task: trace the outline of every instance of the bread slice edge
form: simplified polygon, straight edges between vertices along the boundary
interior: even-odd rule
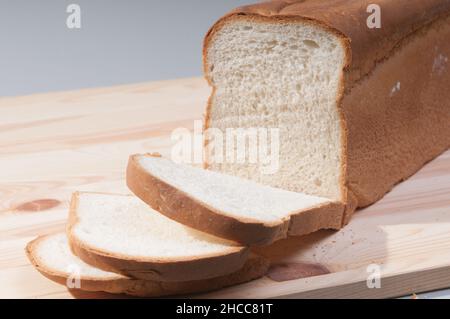
[[[127,185],[134,194],[156,210],[176,221],[198,230],[220,237],[234,241],[247,246],[262,246],[267,245],[291,235],[304,235],[320,229],[340,229],[344,211],[344,204],[336,202],[330,202],[307,208],[293,213],[289,216],[280,219],[279,223],[265,223],[261,221],[244,218],[240,219],[232,217],[212,208],[146,171],[139,163],[140,155],[132,155],[129,160],[127,170]],[[150,157],[162,157],[158,154],[144,154]]]
[[[249,254],[249,250],[245,247],[239,246],[231,247],[225,252],[219,255],[201,256],[197,258],[184,259],[176,258],[143,258],[105,251],[80,240],[74,233],[74,229],[79,222],[77,213],[77,209],[80,192],[75,192],[72,197],[69,212],[69,217],[66,231],[70,247],[73,253],[86,263],[100,269],[116,273],[133,278],[145,280],[153,280],[167,282],[172,282],[207,279],[229,274],[235,272],[244,266]]]
[[[69,289],[70,291],[103,292],[115,294],[124,294],[139,297],[161,297],[175,295],[202,293],[244,283],[262,277],[267,273],[269,266],[268,260],[258,255],[252,254],[241,269],[231,274],[203,280],[179,282],[162,282],[147,280],[134,279],[119,275],[113,276],[110,278],[98,278],[85,276],[81,276],[80,281],[80,288]],[[38,257],[38,253],[39,245],[45,240],[51,240],[51,237],[59,234],[52,234],[39,237],[28,243],[25,249],[26,255],[35,269],[40,272],[43,276],[57,283],[67,287],[67,282],[70,276],[66,272],[52,268],[46,264],[46,262]]]

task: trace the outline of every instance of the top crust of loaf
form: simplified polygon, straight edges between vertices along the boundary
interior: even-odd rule
[[[273,21],[280,21],[307,20],[327,28],[338,34],[343,35],[349,46],[349,59],[350,63],[346,74],[346,89],[350,89],[356,82],[371,72],[379,62],[387,58],[402,39],[412,34],[424,26],[450,13],[450,0],[399,0],[395,1],[389,0],[313,0],[282,0],[261,3],[237,8],[218,22],[208,33],[205,43],[206,48],[209,42],[217,28],[225,21],[237,16],[253,16],[257,18],[267,18]],[[378,29],[369,29],[366,23],[370,14],[366,9],[372,4],[380,5],[382,17],[382,27]]]
[[[75,230],[80,223],[78,209],[81,193],[77,192],[73,196],[71,204],[67,229],[67,234],[72,251],[85,262],[100,269],[121,274],[130,277],[146,280],[153,280],[170,282],[173,281],[182,281],[206,279],[228,274],[238,270],[243,266],[248,256],[248,249],[241,246],[236,246],[232,243],[225,249],[219,253],[193,255],[190,257],[169,257],[165,256],[149,257],[145,257],[130,255],[98,248],[92,243],[85,242],[78,237]],[[83,193],[90,195],[107,195],[111,196],[111,194],[92,193]],[[180,241],[180,245],[184,244]]]

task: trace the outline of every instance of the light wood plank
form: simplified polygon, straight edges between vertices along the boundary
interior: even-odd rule
[[[128,193],[124,180],[125,168],[129,154],[156,151],[169,156],[172,143],[170,136],[173,129],[180,127],[192,128],[194,120],[200,120],[210,90],[202,79],[183,79],[178,80],[10,98],[0,98],[0,283],[0,298],[55,298],[112,297],[106,294],[70,294],[66,289],[45,279],[30,266],[24,254],[24,245],[36,236],[63,230],[71,192],[77,190]],[[324,231],[308,236],[286,239],[260,251],[275,264],[284,264],[284,272],[295,273],[302,262],[328,268],[331,273],[319,276],[278,282],[266,277],[250,283],[207,294],[208,297],[244,298],[297,297],[307,298],[320,297],[332,298],[347,297],[390,297],[442,288],[450,287],[450,178],[450,152],[446,152],[407,181],[399,185],[380,202],[357,213],[349,226],[339,232]],[[380,264],[382,271],[382,289],[368,289],[366,285],[367,274],[366,267],[372,263]]]

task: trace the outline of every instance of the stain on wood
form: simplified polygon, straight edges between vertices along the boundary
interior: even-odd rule
[[[21,212],[39,212],[49,210],[54,208],[60,205],[61,201],[54,199],[38,199],[40,200],[29,201],[31,202],[26,202],[18,206],[17,206],[15,210]]]
[[[281,263],[279,264],[275,264],[271,266],[266,276],[271,279],[278,282],[288,281],[303,278],[311,277],[328,274],[331,272],[327,268],[322,265],[318,264],[304,263]]]

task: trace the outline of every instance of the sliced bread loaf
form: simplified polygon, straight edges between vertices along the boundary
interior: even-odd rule
[[[275,187],[329,198],[346,204],[346,222],[356,207],[364,207],[377,201],[397,183],[412,175],[426,163],[450,147],[450,40],[450,0],[340,0],[286,1],[266,2],[238,8],[218,21],[207,34],[204,45],[204,69],[206,77],[213,89],[206,112],[205,129],[217,130],[257,128],[279,128],[279,170],[273,174],[266,174],[256,163],[234,161],[216,162],[215,150],[206,153],[206,168],[246,178]]]
[[[67,230],[70,245],[74,253],[87,263],[101,269],[118,273],[138,279],[164,281],[187,281],[211,278],[229,274],[242,268],[248,256],[248,249],[237,245],[232,242],[200,232],[173,221],[152,209],[138,198],[131,196],[91,193],[75,193],[72,199]]]
[[[131,155],[127,171],[127,184],[134,194],[159,212],[181,223],[202,231],[247,245],[262,245],[269,244],[288,235],[299,235],[307,233],[323,228],[339,228],[342,222],[343,210],[343,205],[322,197],[313,196],[287,191],[266,186],[247,180],[186,165],[179,165],[157,155]]]
[[[134,279],[114,273],[104,271],[85,263],[71,252],[66,235],[62,233],[38,238],[28,244],[26,248],[27,255],[34,267],[42,274],[51,280],[63,285],[70,286],[70,289],[76,289],[93,292],[106,292],[116,294],[125,294],[142,297],[157,297],[205,292],[246,282],[262,276],[267,272],[269,262],[258,256],[252,255],[241,269],[231,274],[206,280],[175,282],[163,282]]]

